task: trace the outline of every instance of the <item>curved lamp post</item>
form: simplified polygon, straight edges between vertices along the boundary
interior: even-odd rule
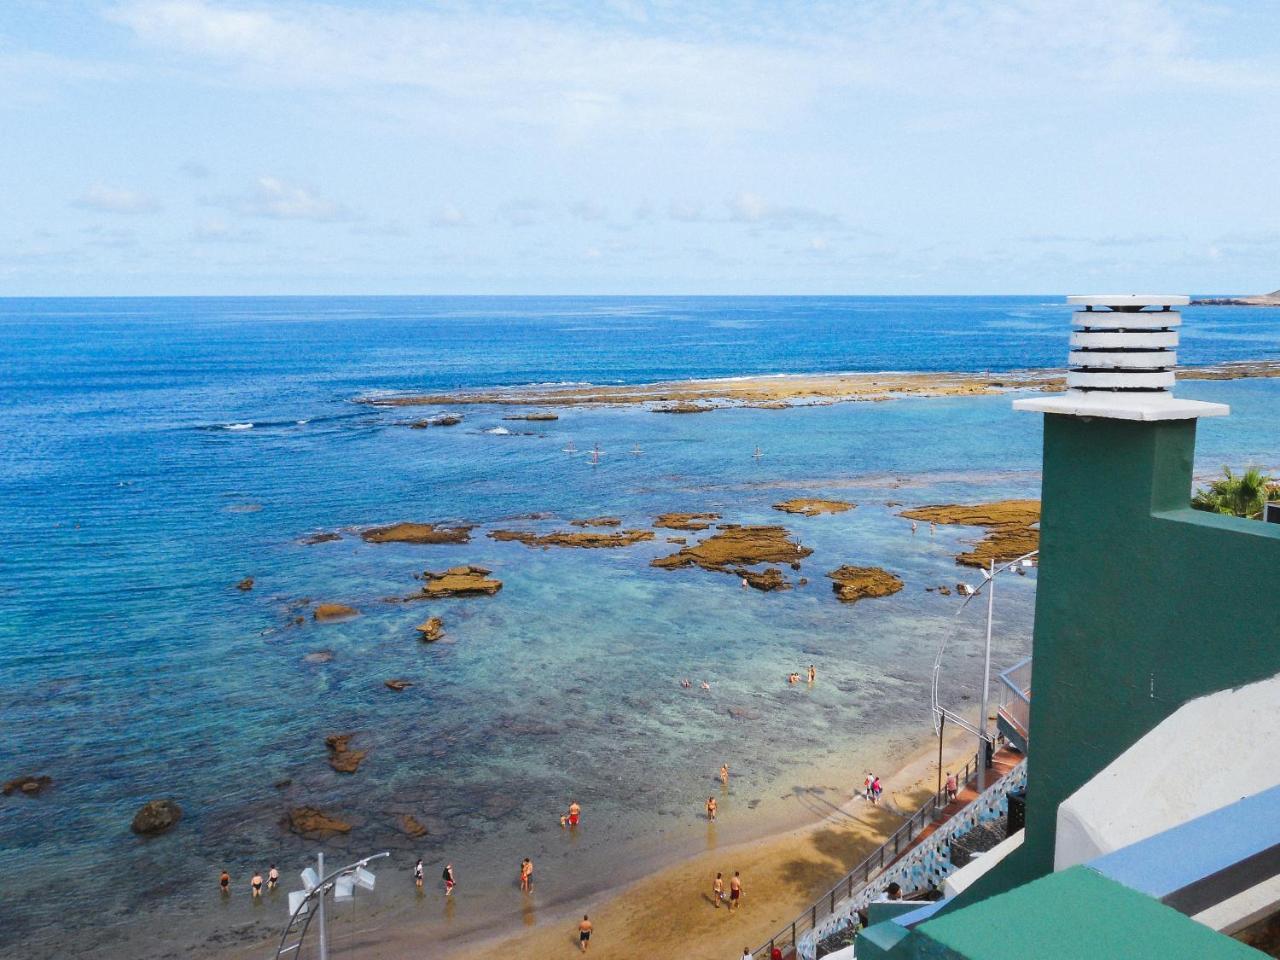
[[[371,861],[390,856],[389,852],[374,854],[325,875],[324,853],[318,852],[316,868],[308,867],[301,872],[304,890],[289,892],[290,920],[282,934],[275,960],[297,960],[312,918],[317,916],[319,927],[319,960],[328,960],[328,934],[325,907],[325,898],[331,890],[335,901],[352,900],[355,887],[374,890],[376,876],[365,868]]]
[[[935,731],[939,737],[939,776],[941,776],[941,744],[942,732],[946,722],[955,723],[977,736],[979,756],[978,773],[979,792],[986,788],[986,746],[994,739],[988,734],[989,686],[992,631],[996,576],[1015,569],[1032,567],[1039,552],[1035,550],[999,565],[992,559],[987,570],[982,570],[984,580],[977,588],[964,584],[965,599],[952,618],[958,618],[971,600],[985,592],[987,600],[987,610],[980,720],[976,726],[941,705],[939,694],[941,663],[946,644],[946,636],[940,645],[934,666],[932,684],[932,703]]]

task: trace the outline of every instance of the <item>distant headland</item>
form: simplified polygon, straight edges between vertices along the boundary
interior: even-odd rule
[[[1280,306],[1280,289],[1267,294],[1250,296],[1193,299],[1190,305],[1203,306],[1230,306],[1271,307]]]

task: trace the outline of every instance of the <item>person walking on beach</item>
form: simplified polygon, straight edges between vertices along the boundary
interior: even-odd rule
[[[873,802],[878,803],[883,790],[879,777],[877,775],[873,781],[872,788],[873,798]]]
[[[275,889],[278,883],[279,877],[279,873],[275,864],[271,864],[267,876],[267,888],[270,892]]]
[[[721,902],[725,899],[723,878],[721,872],[717,872],[716,876],[713,882],[713,903],[715,908],[719,909]]]
[[[874,799],[873,786],[875,777],[869,772],[864,779],[864,798],[868,801],[874,803]]]
[[[945,783],[946,797],[948,803],[954,801],[958,792],[957,778],[954,773],[948,772]]]
[[[251,897],[255,900],[261,897],[263,885],[263,878],[260,872],[255,870],[251,878]]]
[[[451,896],[456,882],[451,862],[445,866],[442,874],[442,878],[444,883],[446,896]]]
[[[587,952],[591,935],[593,928],[588,916],[584,914],[583,920],[578,925],[580,949],[583,953]]]
[[[733,878],[730,881],[730,910],[736,910],[739,906],[742,895],[742,884],[739,872],[735,871]]]
[[[722,785],[727,785],[729,776],[729,765],[725,762],[720,769],[720,773],[719,774]]]
[[[221,892],[224,896],[230,895],[230,882],[231,878],[228,872],[224,868],[220,874],[219,884]]]
[[[707,801],[706,806],[707,817],[709,822],[715,822],[718,808],[717,802],[714,796],[710,796]]]
[[[423,889],[424,883],[424,868],[422,859],[419,858],[414,866],[413,874],[415,885],[419,890]]]

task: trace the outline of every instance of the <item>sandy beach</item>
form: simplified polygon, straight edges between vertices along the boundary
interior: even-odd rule
[[[480,404],[535,405],[554,407],[647,405],[656,412],[676,414],[703,413],[722,407],[773,408],[858,401],[879,401],[901,397],[945,397],[986,395],[1005,391],[1030,389],[1056,392],[1064,389],[1063,370],[1043,369],[992,373],[938,372],[903,372],[778,375],[715,379],[696,379],[619,386],[583,385],[560,387],[519,387],[432,394],[368,397],[361,402],[388,407],[445,406]],[[1219,380],[1280,377],[1280,361],[1260,361],[1180,368],[1178,375],[1182,380]]]

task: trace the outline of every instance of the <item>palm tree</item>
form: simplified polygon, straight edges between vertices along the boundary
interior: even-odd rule
[[[1257,518],[1261,516],[1264,504],[1269,500],[1280,499],[1280,478],[1270,477],[1257,467],[1250,467],[1240,474],[1234,474],[1229,467],[1223,466],[1223,477],[1212,481],[1207,488],[1198,488],[1192,498],[1191,503],[1193,508],[1205,511],[1248,518]]]

